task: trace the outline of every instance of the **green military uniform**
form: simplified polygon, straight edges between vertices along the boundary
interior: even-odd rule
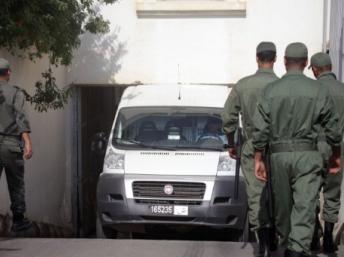
[[[299,69],[290,69],[281,79],[268,85],[264,91],[262,101],[258,106],[254,118],[255,130],[253,134],[253,146],[258,151],[262,151],[269,145],[271,153],[271,166],[273,189],[275,200],[275,217],[276,227],[282,239],[282,244],[287,246],[288,251],[296,252],[305,255],[310,255],[310,246],[314,229],[316,201],[321,183],[321,175],[323,167],[323,162],[320,154],[317,150],[316,144],[320,128],[323,127],[327,141],[330,145],[339,145],[341,138],[339,131],[333,103],[327,88],[322,86],[317,82],[308,78]],[[286,58],[307,58],[307,47],[301,43],[293,43],[286,48]]]
[[[343,175],[342,171],[336,174],[328,174],[326,171],[324,175],[323,186],[324,203],[323,212],[323,218],[325,222],[336,223],[338,220],[338,215],[340,207],[341,184]],[[318,81],[325,87],[328,87],[331,96],[334,102],[336,111],[338,115],[339,119],[339,128],[343,135],[344,127],[344,84],[337,80],[335,74],[328,70],[320,73],[317,77]],[[312,56],[311,61],[310,67],[313,66],[319,68],[328,67],[329,70],[332,64],[329,55],[322,53],[317,53]],[[331,155],[331,147],[327,144],[325,139],[323,135],[320,136],[318,146],[320,151],[326,163],[326,167],[329,159]]]
[[[329,159],[332,153],[331,148],[326,142],[326,139],[323,133],[319,137],[318,146],[319,150],[323,157],[325,166],[322,184],[322,188],[324,200],[322,215],[324,221],[323,246],[323,251],[327,253],[331,253],[335,251],[336,247],[333,240],[333,229],[334,225],[338,220],[338,215],[340,207],[341,184],[343,176],[342,172],[335,174],[330,174],[327,170]],[[331,72],[332,64],[330,56],[325,53],[320,52],[312,55],[310,67],[312,67],[314,75],[323,86],[328,88],[335,105],[335,108],[339,118],[339,127],[342,134],[344,129],[344,84],[336,80],[335,74]],[[316,221],[316,225],[312,245],[312,250],[318,250],[320,246],[319,236],[320,224],[317,216]],[[320,208],[320,202],[316,212],[319,213]]]
[[[344,173],[340,172],[336,174],[331,174],[325,173],[324,177],[323,186],[324,203],[323,212],[323,219],[328,222],[335,223],[338,221],[338,215],[340,207],[341,184],[343,175]],[[339,126],[343,134],[344,126],[344,84],[337,81],[334,73],[330,72],[323,72],[318,78],[319,82],[324,86],[329,87],[329,91],[331,96],[332,96],[339,119]],[[324,140],[319,145],[319,149],[323,156],[327,162],[331,154],[331,149]]]
[[[254,151],[252,143],[252,135],[254,127],[253,125],[252,118],[258,101],[260,101],[262,92],[266,85],[278,79],[272,69],[267,69],[261,68],[254,74],[242,79],[233,87],[229,96],[225,104],[224,111],[222,115],[223,123],[223,128],[226,134],[230,134],[237,130],[239,122],[239,114],[241,114],[242,120],[244,139],[245,141],[242,147],[241,159],[242,169],[246,183],[246,190],[248,198],[249,217],[249,221],[252,227],[252,230],[256,231],[261,228],[268,227],[270,222],[268,212],[266,206],[262,205],[262,196],[265,183],[260,181],[255,178],[254,169]],[[261,49],[257,49],[257,53],[266,49],[264,47]],[[275,47],[273,50],[276,51]]]
[[[11,203],[11,209],[14,214],[18,213],[22,214],[26,211],[25,201],[24,178],[24,167],[23,154],[21,144],[21,134],[24,132],[30,132],[30,127],[29,122],[25,114],[24,109],[25,97],[23,92],[18,87],[8,84],[7,81],[0,80],[0,177],[3,170],[5,170],[9,192]],[[0,59],[0,69],[6,69],[6,60]]]

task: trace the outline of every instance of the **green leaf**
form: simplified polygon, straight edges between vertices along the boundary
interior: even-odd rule
[[[68,99],[71,95],[72,92],[70,87],[63,89],[59,89],[56,83],[56,79],[53,75],[51,68],[48,69],[48,70],[42,73],[42,77],[44,78],[44,82],[38,81],[36,82],[35,87],[36,88],[35,93],[31,95],[25,91],[24,91],[27,101],[34,105],[34,109],[40,112],[45,112],[51,109],[60,109],[64,107],[64,105],[68,103]]]
[[[109,22],[105,20],[98,12],[98,5],[102,3],[109,4],[116,2],[116,0],[43,0],[1,0],[0,17],[0,48],[6,48],[10,53],[19,57],[28,58],[33,61],[40,58],[46,54],[50,55],[50,65],[69,65],[72,60],[74,50],[78,48],[80,44],[80,36],[87,31],[94,33],[107,33],[109,30]],[[42,73],[44,81],[35,83],[36,92],[34,96],[28,96],[28,100],[35,105],[35,109],[40,112],[50,109],[58,109],[63,107],[67,100],[70,94],[68,90],[60,91],[56,85],[56,81],[52,74],[50,67],[46,72]]]

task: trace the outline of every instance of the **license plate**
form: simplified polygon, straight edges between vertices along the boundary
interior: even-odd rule
[[[150,208],[152,214],[161,215],[170,215],[183,216],[187,216],[188,214],[188,206],[183,206],[161,205],[151,205]]]
[[[183,216],[187,216],[188,214],[188,206],[174,206],[174,215]]]

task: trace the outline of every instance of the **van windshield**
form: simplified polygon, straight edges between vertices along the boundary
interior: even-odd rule
[[[222,123],[220,115],[222,109],[218,108],[182,107],[127,107],[120,110],[115,126],[113,138],[113,145],[118,148],[153,149],[178,150],[188,149],[189,150],[216,151],[223,151],[226,138],[222,130]]]

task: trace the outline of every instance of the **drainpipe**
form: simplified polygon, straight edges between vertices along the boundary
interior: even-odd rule
[[[327,46],[328,28],[328,24],[329,24],[328,20],[329,2],[328,0],[324,0],[323,11],[323,36],[322,51],[325,52],[327,51]]]
[[[344,30],[344,19],[342,19],[341,22],[340,38],[339,55],[339,60],[338,75],[338,79],[339,81],[343,81],[343,59],[344,53],[343,55],[343,50],[344,38],[343,40],[344,34],[343,36]]]

